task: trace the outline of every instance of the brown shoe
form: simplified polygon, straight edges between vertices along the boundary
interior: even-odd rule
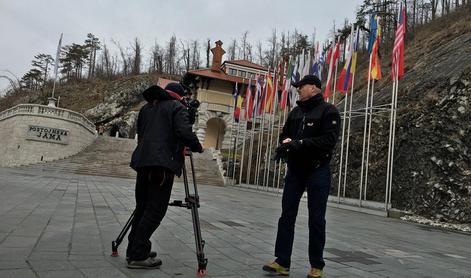
[[[275,262],[273,262],[263,266],[263,270],[274,274],[278,274],[284,276],[288,276],[289,274],[289,268],[286,268],[282,266]]]
[[[311,268],[311,269],[308,274],[307,277],[308,278],[321,278],[323,274],[323,271],[320,269],[315,268]]]

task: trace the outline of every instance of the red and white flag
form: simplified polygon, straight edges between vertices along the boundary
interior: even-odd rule
[[[404,74],[404,40],[406,29],[406,8],[401,6],[401,8],[399,13],[397,29],[396,30],[395,37],[394,46],[392,54],[392,65],[391,76],[393,81],[398,80],[402,78]]]

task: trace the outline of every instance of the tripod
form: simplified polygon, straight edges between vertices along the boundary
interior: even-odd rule
[[[183,207],[191,210],[192,220],[196,246],[196,253],[198,264],[198,268],[197,272],[198,276],[204,276],[206,273],[206,268],[208,261],[204,254],[204,250],[205,242],[202,238],[198,212],[198,208],[200,207],[194,168],[193,155],[189,149],[185,149],[185,156],[189,156],[193,181],[193,194],[190,193],[187,173],[185,164],[182,169],[185,193],[185,200],[175,200],[168,205],[171,206]],[[130,217],[116,239],[117,240],[112,241],[112,252],[111,256],[115,257],[119,256],[118,252],[118,248],[131,226],[135,214],[134,210]]]

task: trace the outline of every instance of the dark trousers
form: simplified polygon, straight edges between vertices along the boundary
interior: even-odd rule
[[[135,215],[132,223],[131,230],[128,236],[128,242],[127,255],[130,260],[144,260],[148,258],[151,247],[150,237],[158,227],[166,213],[168,207],[174,178],[174,173],[167,169],[160,167],[148,167],[137,170],[137,174],[135,192],[136,204]]]
[[[327,163],[306,174],[301,174],[289,169],[286,176],[284,189],[282,199],[282,213],[278,223],[278,228],[275,249],[276,262],[285,267],[290,267],[295,228],[295,224],[301,197],[307,188],[309,218],[308,222],[309,228],[309,260],[312,267],[322,269],[325,264],[323,258],[323,251],[325,243],[325,218],[326,208],[330,187],[331,178],[330,171],[330,165]]]

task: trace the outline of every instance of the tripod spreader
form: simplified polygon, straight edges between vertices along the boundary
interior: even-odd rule
[[[200,207],[199,200],[199,196],[193,195],[189,195],[189,196],[185,198],[185,202],[184,202],[181,200],[174,200],[173,202],[169,203],[169,206],[184,207],[188,209],[191,209],[195,207],[198,208]]]

